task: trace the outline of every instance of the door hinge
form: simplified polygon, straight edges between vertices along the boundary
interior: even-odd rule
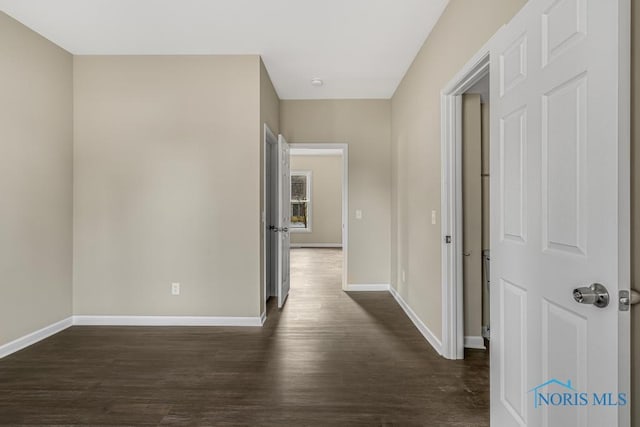
[[[445,236],[445,243],[447,244],[451,244],[452,242],[452,237],[450,235],[446,235],[448,236]]]

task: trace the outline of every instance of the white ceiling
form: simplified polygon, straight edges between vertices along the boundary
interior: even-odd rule
[[[416,54],[449,0],[136,0],[0,0],[0,9],[73,54],[261,54],[279,95],[283,99],[390,98]],[[321,88],[310,85],[311,78],[320,78],[325,82]]]

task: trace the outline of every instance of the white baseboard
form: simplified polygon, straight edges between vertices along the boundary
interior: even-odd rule
[[[263,312],[260,317],[219,317],[197,316],[96,316],[80,315],[72,316],[50,325],[0,346],[0,359],[36,343],[74,325],[87,326],[262,326],[266,320],[266,312]]]
[[[290,243],[290,247],[293,248],[342,248],[342,244],[340,243]]]
[[[262,326],[263,322],[262,317],[233,317],[193,316],[113,316],[77,315],[73,317],[73,325],[90,326]]]
[[[405,312],[410,319],[432,347],[436,350],[439,355],[442,355],[442,343],[430,330],[422,321],[400,295],[394,287],[389,287],[389,291],[394,298]]]
[[[486,348],[484,344],[484,338],[481,336],[465,336],[464,339],[464,346],[465,348],[486,350]]]
[[[73,320],[72,316],[47,326],[41,329],[14,340],[6,344],[0,346],[0,359],[25,348],[51,336],[73,325]]]
[[[355,292],[384,291],[389,291],[391,285],[387,284],[348,284],[344,290],[351,292]]]

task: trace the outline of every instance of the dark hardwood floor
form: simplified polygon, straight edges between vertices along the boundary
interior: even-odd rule
[[[489,382],[488,357],[485,352],[471,351],[464,361],[445,361],[433,351],[388,293],[343,293],[340,288],[341,251],[329,249],[297,249],[292,251],[292,289],[285,308],[280,312],[271,301],[268,307],[268,318],[263,328],[215,327],[73,327],[22,351],[0,360],[0,425],[128,425],[191,425],[195,426],[252,425],[302,426],[307,425],[383,425],[488,426]]]

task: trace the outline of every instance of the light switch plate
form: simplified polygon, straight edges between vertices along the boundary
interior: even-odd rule
[[[432,225],[435,225],[436,223],[436,211],[434,210],[432,210],[431,215],[431,221]]]
[[[358,209],[356,210],[355,211],[355,218],[358,219],[362,219],[362,210]]]

